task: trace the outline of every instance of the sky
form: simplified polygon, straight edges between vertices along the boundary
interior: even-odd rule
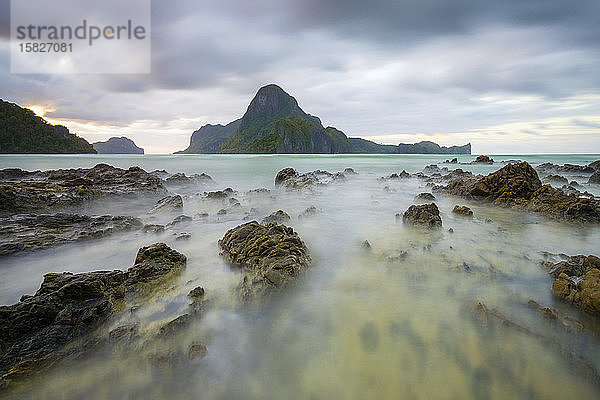
[[[149,153],[168,153],[186,148],[192,132],[207,123],[227,123],[242,116],[256,91],[265,84],[276,83],[297,99],[304,111],[319,116],[325,126],[335,126],[351,137],[361,137],[382,143],[393,144],[431,140],[445,146],[472,143],[473,154],[573,153],[600,153],[600,0],[505,0],[492,2],[477,0],[206,0],[152,1],[152,51],[151,74],[11,74],[10,69],[10,1],[0,0],[0,98],[31,108],[52,123],[62,123],[91,142],[105,140],[112,136],[128,136]]]

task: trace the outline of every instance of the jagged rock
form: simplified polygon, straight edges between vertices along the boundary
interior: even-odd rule
[[[150,213],[171,212],[178,211],[183,208],[183,198],[179,195],[173,195],[171,196],[167,196],[159,200],[156,204],[150,211]]]
[[[175,238],[176,241],[189,240],[191,239],[192,235],[191,233],[187,232],[183,232],[179,234],[177,234],[177,236]]]
[[[589,164],[588,167],[591,168],[596,171],[600,171],[600,159]]]
[[[358,174],[353,168],[349,168],[349,167],[344,169],[343,173],[347,175],[356,175]]]
[[[548,182],[551,182],[559,184],[568,184],[568,179],[560,175],[559,175],[552,174],[545,177],[544,180]]]
[[[450,160],[445,160],[444,163],[450,163],[457,164],[458,162],[457,158],[454,158]]]
[[[598,170],[593,174],[591,175],[588,181],[589,184],[600,184],[600,170]]]
[[[301,189],[319,185],[326,185],[335,181],[344,181],[346,178],[343,172],[332,173],[321,170],[316,170],[311,172],[300,174],[292,168],[286,168],[278,172],[275,179],[275,186],[277,186],[289,189]]]
[[[221,191],[214,191],[206,193],[206,197],[209,199],[224,199],[228,197],[234,193],[233,189],[229,188],[227,188]]]
[[[214,182],[212,178],[208,175],[204,173],[200,174],[194,174],[188,177],[188,176],[182,173],[175,173],[165,179],[165,182],[170,185],[180,185],[201,184]]]
[[[410,178],[410,174],[404,170],[403,171],[398,174],[399,173],[393,173],[390,175],[386,177],[382,177],[378,180],[384,181],[382,180],[390,180],[405,179]]]
[[[171,222],[167,224],[167,227],[172,227],[179,224],[188,222],[192,221],[192,218],[186,215],[180,215],[175,218]]]
[[[156,336],[159,338],[165,338],[170,337],[177,334],[184,328],[188,326],[192,322],[193,318],[192,314],[188,313],[181,315],[163,325],[159,330]]]
[[[562,190],[554,188],[549,185],[544,185],[532,195],[526,207],[530,211],[541,213],[556,218],[568,220],[575,220],[583,222],[600,222],[600,203],[593,198],[587,197],[580,197],[577,193],[565,194]]]
[[[430,193],[421,193],[414,197],[415,202],[416,201],[429,202],[435,201],[436,199],[434,195]]]
[[[112,216],[108,215],[95,217],[63,213],[47,214],[33,215],[29,214],[0,218],[0,256],[3,256],[23,251],[36,250],[78,241],[105,237],[120,232],[132,231],[142,229],[143,224],[138,218],[123,216]]]
[[[290,221],[290,216],[282,210],[279,210],[275,212],[264,218],[261,223],[263,224],[267,224],[270,222],[285,223]]]
[[[440,175],[445,174],[449,172],[448,168],[446,167],[440,169],[436,164],[430,164],[432,165],[427,165],[423,170],[424,175],[425,174],[434,175]]]
[[[221,209],[217,211],[217,215],[225,215],[227,214],[227,210],[225,209]]]
[[[369,250],[371,249],[371,245],[368,240],[366,240],[361,243],[361,248],[366,249],[364,250]]]
[[[159,233],[164,232],[165,228],[165,226],[156,224],[146,224],[148,225],[144,225],[143,230],[146,233]]]
[[[545,172],[570,173],[592,173],[595,171],[593,167],[589,166],[584,166],[572,164],[565,164],[561,166],[551,163],[544,163],[539,165],[536,169]]]
[[[239,226],[228,231],[218,243],[226,260],[231,263],[242,267],[246,273],[238,288],[240,295],[244,300],[283,287],[293,280],[309,266],[311,260],[308,249],[293,229],[273,222],[263,225],[253,221]]]
[[[591,314],[600,316],[600,258],[592,255],[589,256],[577,255],[568,258],[553,265],[550,262],[550,274],[556,277],[552,285],[552,291],[555,296],[560,298]]]
[[[190,291],[187,296],[193,299],[195,299],[200,298],[204,296],[205,292],[204,288],[200,286],[198,286]]]
[[[58,210],[102,198],[111,197],[153,196],[163,195],[167,193],[161,179],[137,167],[132,167],[126,170],[103,164],[99,164],[89,169],[70,169],[28,172],[18,169],[11,169],[0,171],[0,212],[7,214],[30,212],[46,212],[50,210]]]
[[[51,273],[45,275],[43,283],[35,294],[14,305],[0,307],[0,375],[4,384],[52,364],[67,355],[71,356],[85,352],[88,347],[85,343],[79,346],[72,346],[64,353],[65,346],[91,332],[98,327],[114,313],[118,303],[125,295],[126,291],[135,291],[139,284],[154,281],[184,267],[186,260],[185,256],[169,248],[165,244],[160,243],[140,249],[134,265],[126,271],[101,271],[77,274],[67,273]]]
[[[433,203],[428,204],[418,205],[411,205],[404,213],[402,219],[403,223],[415,226],[423,226],[429,228],[440,228],[442,225],[442,221],[440,216],[438,207]]]
[[[472,163],[473,164],[493,164],[494,162],[494,160],[488,156],[484,155],[481,155],[477,157],[476,158]]]
[[[452,211],[455,215],[456,214],[467,217],[473,217],[473,212],[469,207],[465,206],[463,206],[455,205],[455,206]]]

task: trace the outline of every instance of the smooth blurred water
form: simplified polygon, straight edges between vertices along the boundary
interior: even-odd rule
[[[192,399],[366,399],[416,399],[599,398],[600,388],[562,353],[539,337],[556,340],[563,349],[582,355],[600,370],[598,322],[553,298],[550,290],[552,279],[539,264],[541,250],[569,254],[599,254],[600,227],[554,222],[538,216],[437,195],[444,228],[436,232],[421,232],[396,222],[394,216],[410,207],[416,194],[431,191],[417,179],[381,182],[376,178],[403,170],[413,173],[451,156],[392,155],[280,156],[231,155],[149,156],[0,156],[0,168],[48,169],[92,166],[100,162],[122,167],[137,165],[147,170],[164,169],[170,172],[207,173],[217,181],[211,190],[233,187],[243,208],[216,215],[227,203],[202,199],[203,187],[183,189],[185,215],[207,212],[210,217],[172,228],[159,235],[136,232],[92,242],[0,259],[0,303],[13,303],[24,293],[34,293],[45,272],[127,268],[132,264],[138,248],[161,240],[188,256],[188,266],[180,278],[148,299],[130,299],[124,310],[137,305],[136,311],[117,314],[104,330],[139,321],[142,334],[135,352],[94,352],[84,360],[60,365],[29,382],[17,398],[56,399]],[[251,208],[257,220],[280,208],[292,216],[290,223],[312,251],[313,265],[297,284],[258,307],[241,307],[233,292],[241,273],[221,260],[217,242],[229,228],[241,224]],[[283,167],[294,167],[300,172],[323,169],[333,172],[352,166],[359,174],[346,182],[322,188],[315,193],[279,191],[274,188],[274,176]],[[160,325],[188,311],[187,292],[198,285],[205,287],[208,306],[202,318],[180,334],[159,345],[143,345]],[[158,349],[184,350],[194,340],[202,340],[210,351],[206,359],[161,369],[148,362],[148,355]],[[584,334],[565,333],[526,305],[530,299],[572,315],[586,323]],[[472,307],[480,301],[537,335],[530,335],[509,327],[485,328],[473,318]],[[600,159],[599,155],[493,156],[496,161],[518,159],[536,165],[544,162],[584,164]],[[117,210],[122,214],[139,216],[147,222],[167,223],[174,216],[150,217],[143,208],[123,205]],[[469,205],[476,215],[473,220],[458,218],[450,212],[455,204]],[[447,165],[486,174],[505,164],[485,165]],[[297,216],[312,204],[322,211],[310,219]],[[599,194],[598,185],[586,185],[586,176],[572,176],[590,192]],[[273,192],[255,196],[244,192],[263,186]],[[190,241],[175,241],[179,232],[191,232]],[[359,244],[368,239],[373,249],[366,253]],[[471,162],[475,156],[458,156],[460,162]]]

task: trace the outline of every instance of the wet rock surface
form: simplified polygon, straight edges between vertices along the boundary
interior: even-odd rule
[[[36,250],[78,241],[101,238],[117,233],[138,230],[143,228],[143,224],[138,218],[123,216],[112,216],[108,215],[95,217],[64,213],[44,214],[35,215],[31,214],[15,215],[8,217],[0,217],[0,256],[26,251]]]
[[[293,229],[273,222],[263,225],[253,221],[229,230],[218,243],[222,250],[221,254],[230,263],[241,266],[246,273],[238,287],[239,293],[243,299],[248,299],[257,295],[265,294],[270,291],[284,287],[307,269],[311,261],[308,249],[304,243]]]
[[[30,172],[17,169],[0,170],[0,213],[11,214],[35,211],[39,212],[59,209],[102,198],[112,197],[157,196],[166,194],[167,190],[164,185],[162,179],[145,171],[138,167],[131,167],[127,169],[116,168],[105,164],[98,164],[92,168],[86,169],[68,169]]]
[[[481,155],[477,157],[476,158],[472,163],[473,164],[493,164],[494,162],[494,160],[488,156],[484,155]]]
[[[172,196],[167,196],[159,200],[153,208],[148,212],[152,213],[156,213],[171,212],[180,211],[183,207],[183,198],[179,195],[170,195]]]
[[[442,221],[440,216],[438,207],[433,203],[428,204],[418,205],[411,205],[404,213],[402,217],[402,223],[414,226],[420,226],[428,228],[441,228],[442,224]]]
[[[600,184],[600,169],[590,176],[590,177],[588,181],[589,184]]]
[[[436,200],[435,196],[433,194],[429,193],[421,193],[417,195],[414,200],[416,201],[425,202],[431,202]]]
[[[550,269],[549,273],[556,278],[552,285],[552,291],[555,296],[564,300],[593,315],[600,316],[600,258],[593,255],[586,256],[582,255],[570,256],[565,260],[555,263],[547,262],[543,264]]]
[[[139,250],[134,265],[126,271],[101,271],[77,274],[67,273],[47,273],[38,291],[32,296],[25,296],[20,303],[8,306],[0,306],[0,368],[1,384],[6,385],[13,380],[35,372],[67,356],[76,357],[86,351],[88,346],[84,343],[79,345],[67,346],[93,331],[117,311],[127,292],[135,292],[141,284],[156,281],[183,268],[186,262],[186,257],[162,243],[158,243]],[[120,332],[113,331],[112,337],[122,336]]]
[[[469,199],[488,201],[504,207],[516,207],[546,215],[552,218],[590,222],[600,222],[600,203],[592,197],[581,197],[579,192],[568,194],[549,185],[543,186],[535,170],[526,161],[515,164],[509,164],[499,170],[484,177],[478,176],[472,176],[456,179],[444,187],[437,187],[435,190]]]
[[[346,175],[342,172],[331,173],[331,172],[321,170],[317,170],[310,172],[300,174],[294,168],[286,168],[278,172],[275,179],[275,186],[291,189],[299,189],[308,188],[325,185],[336,181],[340,182],[346,180]],[[349,175],[355,175],[355,173],[349,173]]]
[[[593,173],[596,169],[591,165],[597,165],[593,163],[587,166],[577,165],[573,164],[569,164],[559,165],[551,163],[544,163],[537,166],[536,169],[543,172],[552,173]]]
[[[473,212],[469,207],[465,206],[455,205],[452,211],[452,213],[462,216],[472,218],[473,216]]]
[[[289,222],[291,218],[290,217],[287,213],[282,210],[279,210],[275,212],[264,218],[261,223],[264,225],[270,222],[284,223]]]

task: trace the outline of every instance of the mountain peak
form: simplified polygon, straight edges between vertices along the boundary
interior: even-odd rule
[[[294,111],[296,112],[301,111],[295,98],[290,95],[277,85],[273,84],[269,84],[260,88],[257,92],[250,104],[246,113],[249,116],[254,116],[259,114],[265,117],[270,117],[278,114],[283,111],[287,112]]]

